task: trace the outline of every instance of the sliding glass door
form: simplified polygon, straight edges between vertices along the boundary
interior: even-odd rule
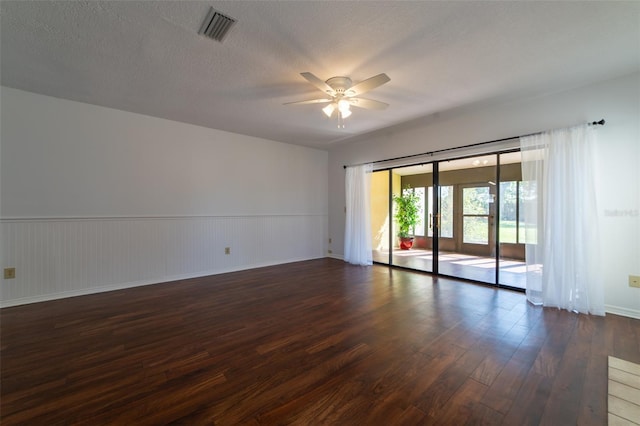
[[[489,283],[495,283],[496,253],[495,230],[496,170],[496,155],[492,155],[439,162],[439,198],[441,230],[439,241],[438,270],[440,274]]]
[[[432,272],[433,262],[432,244],[433,238],[433,183],[432,168],[430,164],[377,171],[372,174],[371,197],[371,209],[373,260],[378,263],[389,264],[428,272]],[[399,201],[392,201],[398,197],[411,198],[415,204],[415,211],[417,220],[406,229],[401,229],[402,224],[399,220]]]
[[[524,245],[526,233],[532,233],[522,219],[520,208],[531,189],[521,178],[520,152],[507,152],[382,170],[373,173],[371,199],[373,258],[375,262],[490,284],[524,289]],[[417,221],[408,226],[398,212],[408,198],[413,200]]]
[[[392,247],[392,264],[422,271],[431,272],[433,268],[433,169],[431,163],[414,166],[391,169],[393,188],[393,209],[394,237]],[[402,197],[406,199],[412,199],[415,203],[415,210],[417,214],[417,221],[407,229],[402,229],[401,210],[406,207],[400,202]]]

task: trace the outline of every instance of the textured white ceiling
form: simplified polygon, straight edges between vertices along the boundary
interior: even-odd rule
[[[640,2],[585,2],[383,1],[204,1],[51,1],[47,2],[1,1],[1,85],[44,94],[290,143],[325,148],[336,141],[466,104],[501,101],[574,87],[631,73],[640,69]],[[343,130],[321,113],[321,105],[285,106],[281,104],[322,95],[298,74],[309,70],[322,79],[346,74],[356,83],[384,71],[392,80],[364,96],[391,104],[385,111],[355,109]],[[222,44],[196,34],[210,6],[239,20]]]

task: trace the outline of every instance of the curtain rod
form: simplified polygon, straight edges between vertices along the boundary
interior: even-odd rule
[[[513,139],[531,136],[540,134],[545,132],[537,132],[523,135],[499,139],[477,143],[462,146],[458,147],[448,148],[427,152],[391,158],[387,159],[348,165],[343,165],[344,170],[348,167],[357,166],[367,164],[372,164],[388,162],[405,159],[430,155],[444,152],[457,150],[501,142]],[[589,125],[604,125],[606,120],[602,119],[600,120],[587,123]]]

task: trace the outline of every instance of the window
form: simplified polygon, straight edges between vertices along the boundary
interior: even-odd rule
[[[522,207],[524,203],[531,202],[536,202],[536,182],[512,181],[500,182],[500,239],[501,243],[521,244],[528,243],[535,244],[537,237],[537,231],[534,225],[527,224],[524,219]]]
[[[463,242],[475,244],[488,244],[489,240],[489,222],[488,217],[490,210],[490,203],[492,200],[489,187],[468,187],[463,189]]]
[[[415,188],[407,188],[403,189],[403,194],[413,192],[418,200],[418,216],[420,219],[418,223],[413,230],[413,236],[425,236],[425,227],[424,223],[425,211],[425,201],[426,203],[425,194],[425,187],[417,187]]]
[[[500,182],[500,240],[503,243],[509,243],[514,244],[518,243],[519,236],[518,227],[519,229],[518,211],[519,203],[518,190],[521,182],[514,181]]]
[[[453,200],[454,202],[453,193],[453,186],[440,186],[440,237],[449,238],[453,238]]]

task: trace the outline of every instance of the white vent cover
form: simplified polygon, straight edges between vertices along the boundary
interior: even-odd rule
[[[222,42],[231,28],[236,22],[236,20],[217,11],[211,7],[203,23],[199,33],[218,42]]]

